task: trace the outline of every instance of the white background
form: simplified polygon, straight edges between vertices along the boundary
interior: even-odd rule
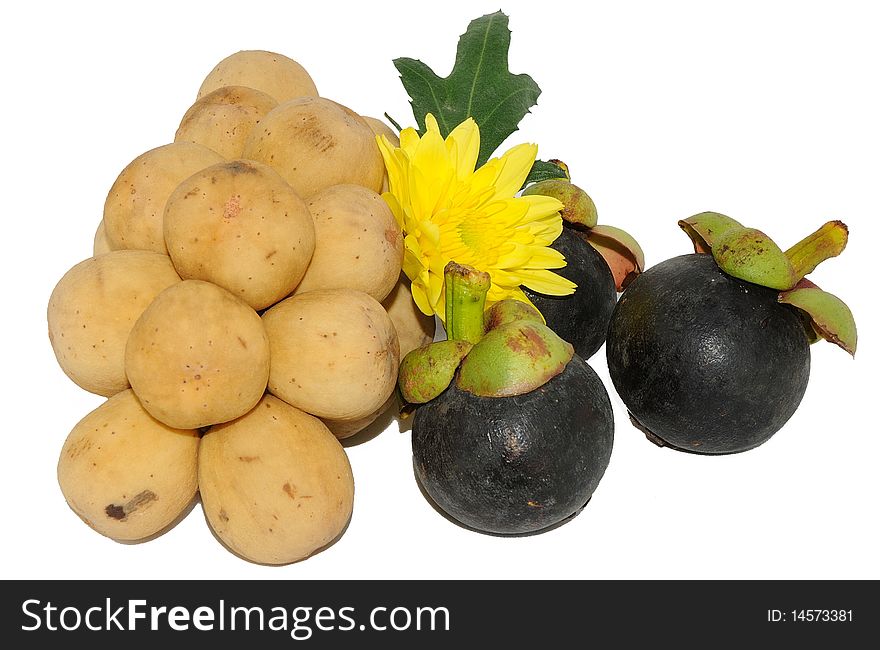
[[[780,433],[756,451],[725,457],[700,457],[657,448],[630,426],[620,401],[612,392],[617,428],[611,464],[590,505],[577,519],[545,535],[506,540],[469,532],[442,518],[423,500],[412,475],[409,433],[393,424],[376,438],[348,450],[356,480],[355,511],[347,532],[334,546],[307,561],[279,568],[252,565],[228,553],[211,535],[198,506],[172,531],[149,543],[123,546],[91,531],[67,507],[55,480],[57,456],[69,430],[103,399],[76,388],[57,367],[46,333],[45,309],[52,287],[67,269],[89,255],[107,191],[121,169],[138,154],[169,141],[203,78],[220,59],[240,49],[269,49],[297,59],[310,71],[321,93],[369,116],[387,111],[407,125],[413,120],[391,59],[399,55],[422,58],[443,75],[451,68],[456,40],[471,18],[499,9],[499,1],[448,2],[299,3],[250,0],[244,3],[16,3],[6,8],[0,41],[3,88],[2,215],[4,299],[2,326],[3,465],[0,478],[3,520],[1,578],[880,578],[878,523],[880,437],[874,415],[878,388],[876,286],[880,121],[878,20],[869,2],[580,2],[552,8],[545,3],[504,1],[513,32],[511,69],[531,74],[544,90],[538,105],[507,144],[536,141],[543,157],[562,157],[599,207],[600,222],[622,226],[641,239],[650,265],[690,249],[675,221],[703,210],[717,210],[765,230],[785,248],[831,217],[847,221],[853,238],[843,257],[827,262],[811,277],[849,302],[860,326],[860,347],[855,361],[830,344],[814,345],[811,381],[803,405]],[[610,387],[602,350],[591,363]]]

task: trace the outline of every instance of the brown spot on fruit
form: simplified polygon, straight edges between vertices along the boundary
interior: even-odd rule
[[[240,214],[241,210],[240,196],[236,195],[229,198],[224,205],[223,214],[224,219],[231,219],[236,217]]]
[[[104,509],[107,517],[121,521],[125,521],[128,515],[141,508],[146,507],[158,499],[157,495],[150,490],[144,490],[133,497],[122,505],[110,504]]]
[[[400,238],[400,232],[395,229],[386,229],[384,234],[386,241],[393,246],[396,246]]]
[[[82,453],[89,451],[92,446],[91,440],[84,438],[70,447],[67,452],[68,458],[73,459],[77,457]]]
[[[292,499],[296,499],[296,492],[295,487],[288,482],[286,482],[282,487],[283,491]]]
[[[250,463],[258,460],[261,458],[258,456],[239,456],[239,460],[242,462]]]
[[[119,520],[123,520],[127,517],[123,506],[113,504],[109,504],[105,509],[107,516],[113,519]]]
[[[242,174],[256,174],[257,170],[255,166],[244,161],[233,161],[226,164],[224,168],[231,173],[235,175]]]

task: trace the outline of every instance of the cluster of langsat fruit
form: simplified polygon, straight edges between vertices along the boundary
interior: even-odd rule
[[[111,187],[95,239],[94,256],[72,267],[53,289],[48,308],[49,337],[61,368],[80,388],[110,398],[73,427],[57,464],[60,487],[71,509],[95,530],[115,540],[144,540],[158,535],[182,517],[199,492],[206,518],[218,537],[233,551],[255,563],[280,564],[306,558],[343,532],[352,511],[354,486],[350,465],[340,440],[363,429],[393,403],[400,356],[433,339],[434,320],[420,314],[400,277],[403,248],[400,227],[379,193],[387,181],[375,133],[397,140],[390,128],[319,95],[309,74],[297,62],[273,52],[243,51],[222,60],[204,80],[195,103],[185,112],[173,142],[143,153],[126,166]]]

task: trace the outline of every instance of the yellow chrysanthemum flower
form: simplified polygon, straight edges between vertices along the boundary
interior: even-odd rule
[[[400,147],[396,149],[384,135],[377,138],[388,171],[389,189],[383,196],[403,230],[405,248],[403,270],[410,280],[413,298],[421,311],[445,318],[444,268],[451,260],[489,273],[492,283],[487,298],[487,305],[510,298],[531,304],[520,286],[548,295],[569,295],[576,289],[575,284],[549,270],[565,267],[564,255],[548,247],[562,232],[561,203],[556,199],[540,196],[515,197],[528,174],[537,155],[537,146],[533,144],[518,145],[475,170],[480,144],[479,128],[471,117],[459,125],[443,140],[435,116],[427,114],[425,134],[420,138],[413,127],[400,132]]]

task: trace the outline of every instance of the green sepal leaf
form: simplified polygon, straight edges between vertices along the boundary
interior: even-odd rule
[[[780,248],[762,231],[752,228],[731,228],[716,238],[712,246],[712,254],[719,267],[729,275],[756,284],[775,289],[784,290],[792,288],[800,278],[796,277],[788,259]]]
[[[461,363],[456,381],[458,388],[482,397],[507,397],[531,392],[562,372],[574,354],[573,347],[540,322],[517,320],[500,326],[488,332],[470,351]]]
[[[484,164],[505,139],[516,130],[520,121],[536,103],[541,91],[535,81],[526,74],[515,75],[510,73],[508,65],[508,53],[511,36],[506,15],[499,11],[473,20],[459,40],[453,71],[445,78],[439,77],[426,63],[410,58],[397,58],[393,62],[411,99],[411,104],[420,134],[425,132],[425,116],[429,113],[434,114],[444,138],[459,124],[469,117],[473,117],[480,129],[480,149],[477,166]]]
[[[506,299],[495,303],[484,313],[484,328],[486,332],[491,331],[509,323],[517,321],[530,321],[545,324],[545,319],[538,309],[531,305],[515,299]]]
[[[806,314],[810,320],[813,330],[824,339],[837,345],[854,356],[857,345],[857,328],[851,311],[845,303],[836,296],[821,289],[807,281],[800,284],[793,289],[780,293],[778,301],[796,307]]]
[[[743,227],[739,222],[725,215],[714,212],[703,212],[677,223],[692,240],[696,253],[711,253],[715,239],[719,237],[728,230]]]
[[[461,362],[472,348],[472,344],[466,341],[445,340],[428,344],[409,352],[403,359],[399,367],[398,385],[401,395],[406,402],[413,404],[426,403],[441,394],[450,384]]]
[[[539,195],[554,198],[560,201],[564,205],[560,213],[563,220],[568,223],[586,228],[596,227],[598,217],[596,207],[592,199],[583,189],[566,179],[547,179],[531,185],[522,192],[522,196]]]
[[[841,253],[848,242],[848,227],[842,222],[837,220],[828,222],[786,251],[782,250],[773,240],[760,230],[745,227],[729,217],[716,212],[704,212],[679,222],[679,225],[692,240],[696,253],[707,253],[712,255],[721,270],[734,277],[767,287],[784,291],[792,289],[822,262]]]

